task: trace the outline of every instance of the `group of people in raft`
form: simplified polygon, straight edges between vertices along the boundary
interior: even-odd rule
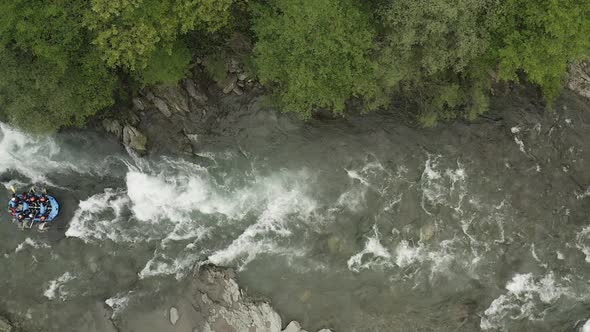
[[[47,221],[52,208],[49,199],[45,193],[41,193],[37,194],[32,191],[30,192],[19,195],[13,194],[9,204],[9,212],[14,219],[20,222],[26,221],[35,222],[43,222]]]

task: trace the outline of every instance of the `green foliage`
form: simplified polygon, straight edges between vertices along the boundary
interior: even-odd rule
[[[517,80],[522,77],[539,86],[550,103],[558,94],[569,62],[590,58],[590,1],[586,0],[371,0],[264,0],[257,1],[211,0],[0,0],[0,116],[31,130],[46,131],[69,125],[81,125],[88,117],[113,104],[113,90],[128,97],[141,86],[155,84],[173,84],[187,74],[194,54],[203,57],[206,70],[219,84],[227,75],[226,61],[231,57],[242,63],[249,77],[256,76],[274,92],[275,100],[282,109],[308,117],[317,109],[329,109],[341,114],[350,98],[362,99],[366,109],[373,109],[387,103],[393,94],[413,105],[416,118],[425,125],[434,125],[438,120],[473,119],[487,110],[493,80]]]
[[[447,120],[462,117],[472,118],[483,111],[487,101],[485,90],[491,85],[488,73],[495,64],[487,53],[492,41],[492,34],[497,23],[497,0],[467,0],[459,2],[448,0],[392,0],[388,9],[383,16],[385,30],[384,45],[381,51],[380,62],[382,76],[380,82],[387,89],[399,92],[416,104],[418,115],[422,122],[431,126],[439,119]]]
[[[78,13],[85,7],[85,0],[70,1],[14,0],[0,5],[4,18],[0,24],[1,45],[0,54],[0,108],[4,114],[12,123],[33,131],[51,131],[67,125],[81,125],[87,117],[113,103],[112,92],[116,83],[116,79],[103,63],[98,53],[90,44]]]
[[[506,0],[503,9],[505,20],[501,26],[497,54],[500,65],[500,78],[511,80],[517,80],[517,73],[521,70],[527,74],[527,78],[540,86],[546,98],[551,101],[559,94],[569,61],[590,58],[590,0],[541,0],[535,1],[513,0]]]
[[[94,42],[103,54],[103,58],[110,67],[120,66],[132,70],[140,70],[146,67],[152,54],[160,47],[166,48],[169,53],[174,42],[180,35],[197,28],[202,28],[208,31],[216,31],[226,24],[229,18],[231,4],[233,0],[91,0],[91,10],[85,15],[85,23],[96,35]]]
[[[37,132],[53,131],[63,126],[75,125],[79,126],[83,124],[85,119],[99,110],[109,106],[113,103],[111,94],[116,82],[100,59],[97,53],[84,55],[78,63],[70,63],[65,71],[48,62],[35,60],[31,55],[5,50],[0,53],[0,101],[1,109],[12,123],[27,130]]]
[[[308,118],[314,109],[327,108],[339,113],[344,110],[345,102],[352,97],[363,97],[370,100],[376,98],[378,89],[375,80],[375,63],[369,58],[373,47],[374,32],[369,23],[369,17],[349,0],[274,0],[266,7],[258,7],[253,27],[258,39],[255,49],[255,61],[258,71],[258,75],[262,83],[272,84],[279,104],[286,111],[294,111]]]
[[[217,54],[213,54],[204,59],[204,65],[205,69],[211,78],[216,82],[219,87],[222,87],[224,82],[227,77],[227,65],[224,57]]]
[[[387,36],[389,53],[396,65],[409,75],[419,74],[432,75],[449,70],[458,73],[466,71],[469,66],[486,52],[490,41],[490,31],[496,19],[494,12],[490,10],[498,0],[467,0],[459,2],[450,0],[391,0],[391,6],[384,16],[384,21],[388,30]]]
[[[172,49],[168,50],[164,48],[157,48],[156,50],[148,60],[146,68],[142,70],[139,78],[142,83],[148,85],[158,84],[173,85],[186,76],[189,70],[191,58],[191,54],[188,48],[182,42],[177,42]]]

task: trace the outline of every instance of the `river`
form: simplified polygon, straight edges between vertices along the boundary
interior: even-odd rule
[[[231,140],[214,136],[194,158],[166,156],[141,157],[100,133],[84,130],[39,137],[0,124],[0,178],[6,187],[45,186],[61,200],[64,210],[50,232],[21,231],[4,216],[0,228],[0,310],[23,322],[30,331],[77,331],[76,324],[98,301],[110,305],[120,318],[138,306],[157,302],[172,287],[185,281],[193,267],[206,262],[237,269],[242,288],[268,298],[285,319],[298,319],[309,331],[327,327],[340,331],[578,331],[590,314],[590,196],[589,143],[590,118],[587,104],[561,99],[554,112],[535,112],[525,101],[493,104],[503,121],[445,125],[432,129],[408,128],[386,113],[303,123],[286,116],[261,111],[241,123],[243,130]]]

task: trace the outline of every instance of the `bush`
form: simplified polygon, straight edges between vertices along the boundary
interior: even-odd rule
[[[173,85],[186,76],[189,70],[191,59],[191,54],[188,48],[181,42],[177,42],[172,49],[168,50],[164,48],[157,48],[156,50],[148,60],[146,68],[140,72],[140,80],[143,84],[150,85],[156,84]]]
[[[271,85],[279,106],[286,111],[296,112],[305,118],[310,116],[314,110],[324,107],[340,114],[344,109],[345,102],[352,97],[362,97],[370,101],[376,98],[378,89],[375,80],[375,64],[370,58],[373,48],[374,31],[369,23],[369,17],[349,0],[276,0],[270,2],[269,6],[257,8],[254,23],[254,30],[258,39],[254,51],[258,77],[262,83]]]

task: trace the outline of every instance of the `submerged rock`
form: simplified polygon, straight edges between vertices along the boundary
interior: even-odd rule
[[[179,313],[177,308],[173,307],[171,307],[169,311],[169,315],[170,323],[173,325],[175,325],[180,317]]]

